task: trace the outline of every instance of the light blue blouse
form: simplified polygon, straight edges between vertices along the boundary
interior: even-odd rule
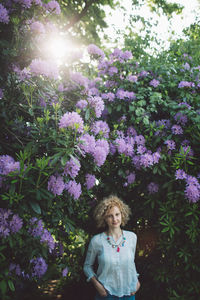
[[[88,281],[94,276],[96,277],[99,282],[101,282],[105,289],[112,295],[120,297],[127,295],[129,295],[136,290],[138,280],[138,276],[134,262],[137,238],[136,234],[130,231],[123,231],[124,237],[126,238],[124,246],[120,247],[120,251],[117,253],[117,247],[113,248],[107,241],[107,236],[104,232],[96,235],[92,238],[89,244],[87,253],[83,269]],[[98,261],[98,265],[97,274],[95,274],[93,267],[96,257]],[[114,238],[110,237],[111,244],[115,244]],[[122,239],[122,237],[115,243],[119,244]]]

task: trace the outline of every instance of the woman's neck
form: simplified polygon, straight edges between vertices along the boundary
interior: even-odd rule
[[[122,229],[120,228],[115,228],[117,229],[112,228],[108,228],[107,233],[107,235],[111,236],[116,240],[118,240],[122,234]]]

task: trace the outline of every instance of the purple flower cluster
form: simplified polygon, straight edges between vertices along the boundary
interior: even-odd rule
[[[67,276],[68,272],[68,268],[67,267],[63,269],[62,272],[62,276],[65,277]]]
[[[131,100],[135,100],[136,98],[136,96],[134,92],[125,91],[122,89],[118,89],[116,93],[116,97],[119,99],[124,100],[126,99]]]
[[[0,99],[4,98],[3,97],[3,91],[0,87]]]
[[[0,22],[3,23],[8,24],[9,22],[9,17],[7,9],[1,4],[0,5]]]
[[[56,195],[60,195],[62,194],[65,187],[65,182],[64,184],[63,177],[61,176],[57,176],[57,177],[53,175],[51,176],[50,177],[50,178],[48,182],[48,190],[52,192],[56,197]]]
[[[11,234],[14,233],[18,232],[22,227],[23,226],[23,222],[21,218],[16,214],[13,214],[11,210],[2,208],[0,208],[0,237],[4,237],[5,238]]]
[[[76,200],[79,198],[82,192],[81,188],[81,184],[76,182],[75,180],[72,181],[71,179],[66,185],[66,187],[65,187],[69,194]]]
[[[183,126],[187,123],[188,119],[186,115],[185,115],[180,112],[178,112],[174,117],[174,118],[177,122],[177,123],[182,125]]]
[[[62,12],[61,11],[60,6],[58,2],[54,0],[52,0],[45,5],[46,10],[50,13],[54,13],[58,15]]]
[[[130,59],[132,59],[132,57],[133,57],[131,52],[129,51],[124,51],[124,52],[121,50],[117,48],[115,48],[113,52],[110,54],[110,58],[114,61],[117,60],[122,63]]]
[[[127,78],[128,81],[133,82],[137,82],[138,78],[137,75],[128,75]]]
[[[15,161],[11,156],[7,155],[4,155],[0,156],[0,177],[2,173],[2,175],[7,175],[12,172],[19,171],[20,169],[20,164],[19,162],[15,162]]]
[[[88,103],[86,100],[80,100],[76,103],[76,107],[82,110],[83,110],[87,107]]]
[[[106,159],[109,152],[109,146],[108,141],[100,139],[102,140],[97,140],[95,148],[92,154],[94,158],[95,163],[96,163],[98,167],[99,165],[99,167],[103,165]]]
[[[87,49],[88,53],[93,56],[97,58],[104,58],[105,54],[104,53],[100,48],[93,44],[90,44]]]
[[[41,75],[47,77],[51,79],[58,79],[59,73],[57,65],[51,61],[52,62],[42,60],[40,59],[34,59],[31,63],[29,67],[30,67],[30,72],[34,75],[38,76]]]
[[[96,182],[96,177],[94,175],[90,174],[86,174],[86,185],[88,190],[92,188],[95,184]]]
[[[32,265],[33,270],[32,275],[32,277],[36,277],[40,278],[46,273],[48,266],[45,261],[42,257],[37,257],[39,258],[34,258],[30,260],[30,262]]]
[[[84,151],[84,155],[86,153],[92,154],[94,151],[96,144],[96,143],[95,139],[93,135],[85,134],[81,136],[79,140],[79,148]]]
[[[185,180],[186,182],[185,195],[188,200],[193,203],[197,202],[200,198],[200,185],[197,178],[193,176],[189,175],[184,172],[184,170],[178,169],[175,174],[176,179]]]
[[[156,183],[152,182],[148,184],[147,189],[149,193],[149,194],[153,194],[158,192],[159,188],[159,185]]]
[[[176,145],[174,141],[172,140],[167,140],[164,142],[167,146],[167,149],[170,150],[174,150],[176,147]]]
[[[180,135],[183,134],[183,130],[181,126],[179,125],[173,125],[171,129],[172,133],[176,135]]]
[[[89,81],[88,78],[84,77],[81,73],[77,72],[73,72],[73,74],[71,71],[70,76],[71,80],[78,85],[87,88],[88,86]]]
[[[101,95],[102,99],[108,100],[109,102],[113,102],[115,99],[115,94],[111,92],[107,92],[109,93],[104,93]]]
[[[44,25],[40,22],[38,21],[34,21],[36,22],[32,22],[30,25],[30,28],[32,32],[39,34],[43,34],[45,33],[45,29]]]
[[[132,172],[126,176],[127,184],[129,185],[135,182],[135,176],[136,178],[135,172]]]
[[[178,85],[178,88],[185,88],[183,87],[190,88],[195,87],[195,84],[192,82],[185,81],[181,81]]]
[[[50,254],[54,249],[55,247],[55,242],[52,236],[48,230],[44,228],[43,222],[42,221],[37,219],[38,218],[33,218],[30,220],[30,224],[31,226],[28,231],[33,237],[40,237],[40,241],[42,244],[46,244],[48,246]]]
[[[59,128],[73,128],[71,129],[78,131],[76,132],[82,133],[83,131],[84,125],[83,120],[80,115],[76,112],[66,112],[61,118],[59,122]]]
[[[161,83],[159,82],[161,81],[154,79],[150,81],[149,85],[154,87],[155,88]]]
[[[89,104],[94,110],[97,118],[101,117],[102,113],[104,109],[104,102],[101,97],[97,96],[92,97],[92,96],[88,98],[88,102]]]
[[[65,168],[64,169],[64,173],[65,175],[69,175],[73,178],[75,178],[78,174],[81,167],[80,162],[76,159],[75,158],[73,159],[71,158],[66,164]]]
[[[93,124],[91,128],[91,130],[95,135],[99,135],[98,134],[108,139],[110,130],[108,124],[104,121],[97,121],[94,123]]]

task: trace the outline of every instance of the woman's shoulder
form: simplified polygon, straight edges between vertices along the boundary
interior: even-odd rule
[[[125,236],[126,236],[133,239],[137,239],[137,235],[132,231],[123,230]]]
[[[99,233],[95,235],[91,238],[91,244],[94,245],[94,246],[99,244],[100,243],[101,243],[103,233]]]

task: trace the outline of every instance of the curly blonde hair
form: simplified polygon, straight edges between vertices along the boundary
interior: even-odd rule
[[[97,224],[97,227],[100,228],[105,228],[106,226],[105,218],[106,214],[109,210],[115,206],[118,207],[121,213],[122,218],[122,222],[121,225],[124,226],[126,225],[130,217],[131,211],[128,205],[127,205],[115,195],[110,195],[109,197],[105,198],[97,204],[97,205],[94,211],[94,218]]]

